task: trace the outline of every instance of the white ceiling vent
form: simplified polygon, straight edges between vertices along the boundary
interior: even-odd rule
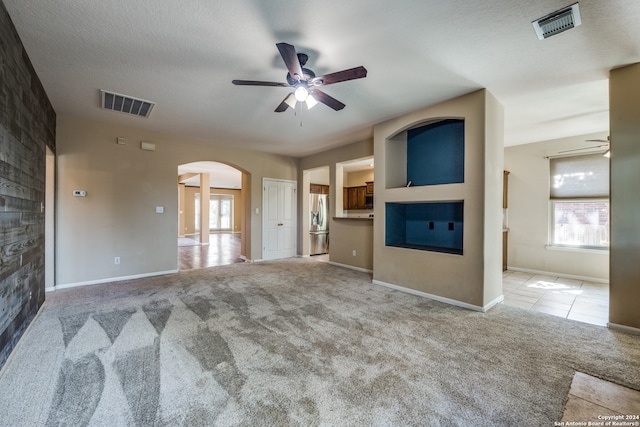
[[[581,20],[579,11],[578,2],[572,5],[552,13],[546,16],[532,22],[535,31],[539,39],[542,40],[575,27],[581,25]]]
[[[100,90],[101,96],[101,104],[102,108],[143,117],[148,117],[156,103],[149,101],[111,92]]]

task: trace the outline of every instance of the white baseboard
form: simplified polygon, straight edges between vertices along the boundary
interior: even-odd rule
[[[171,270],[148,273],[127,276],[123,276],[87,281],[79,282],[56,285],[53,290],[63,289],[76,287],[83,286],[99,284],[122,281],[150,277],[172,274],[178,273],[180,271],[176,269],[177,270]]]
[[[372,280],[373,284],[385,287],[407,293],[433,300],[479,312],[485,312],[497,304],[504,300],[504,296],[501,295],[483,307],[444,297],[419,291],[409,288],[403,287],[377,280]]]
[[[339,263],[331,261],[328,261],[329,264],[332,265],[357,271],[362,272],[369,273],[373,273],[373,271],[371,270],[359,267],[346,264]]]
[[[511,266],[507,266],[507,270],[527,273],[539,275],[551,276],[556,277],[560,277],[568,279],[587,281],[599,283],[609,284],[609,280],[606,279],[596,278],[586,276],[572,275],[561,273],[544,271],[540,270],[528,269]]]
[[[608,322],[607,325],[609,329],[616,330],[618,331],[636,335],[640,335],[640,329],[624,325],[616,324],[617,323]]]
[[[492,308],[496,305],[504,301],[504,295],[499,295],[499,296],[484,306],[482,312],[485,312]]]

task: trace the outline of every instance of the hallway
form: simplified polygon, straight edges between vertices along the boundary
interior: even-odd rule
[[[199,235],[193,235],[178,238],[178,266],[179,270],[183,270],[198,269],[243,262],[245,261],[240,257],[241,253],[241,233],[211,233],[209,239],[211,244],[202,246],[199,243]]]

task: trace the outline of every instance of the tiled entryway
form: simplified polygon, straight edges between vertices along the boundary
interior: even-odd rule
[[[580,372],[576,372],[573,379],[562,419],[563,425],[637,425],[640,421],[638,417],[640,413],[640,391],[624,387]],[[619,422],[607,424],[605,420],[614,420]],[[612,418],[602,418],[607,415]]]
[[[503,271],[503,286],[504,304],[532,311],[537,311],[570,319],[603,326],[607,326],[609,306],[609,288],[608,284],[532,274],[512,271]]]

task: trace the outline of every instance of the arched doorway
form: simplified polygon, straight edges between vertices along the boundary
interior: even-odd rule
[[[243,183],[250,182],[246,177],[247,173],[228,164],[211,161],[199,161],[178,166],[179,215],[178,220],[178,269],[184,270],[230,264],[244,261],[245,239],[248,232],[245,217],[245,206],[249,189],[243,187]]]

